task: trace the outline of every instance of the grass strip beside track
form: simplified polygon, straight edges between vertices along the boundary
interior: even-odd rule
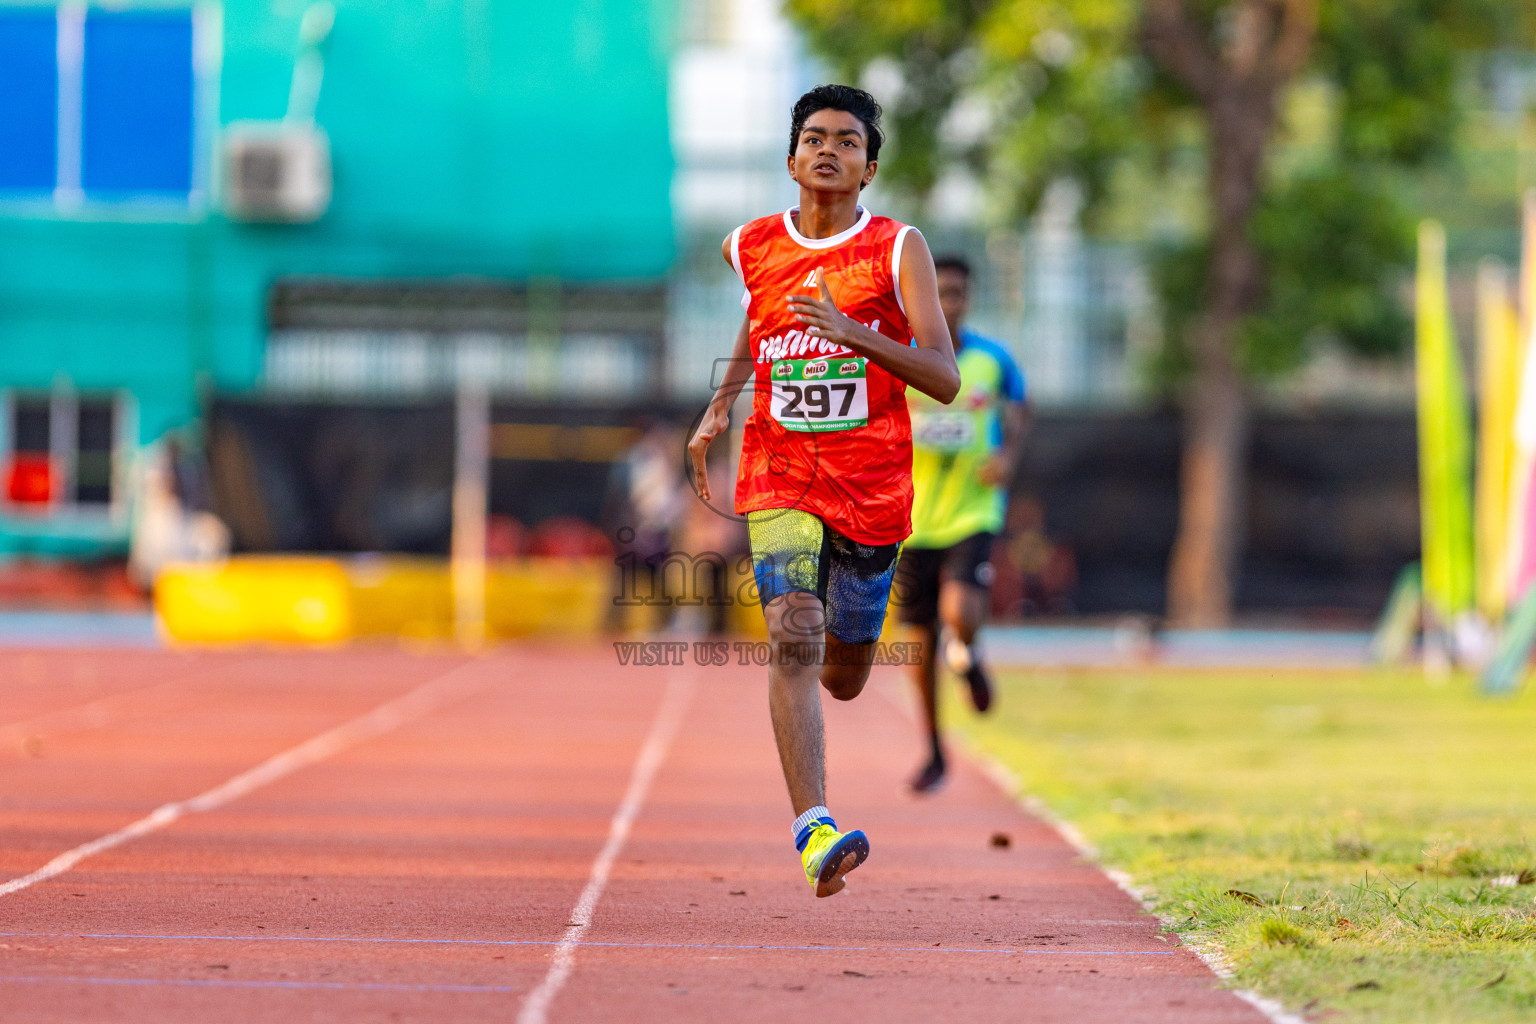
[[[1127,871],[1172,929],[1230,959],[1237,983],[1311,1016],[1370,1022],[1498,1022],[1531,1020],[1536,1009],[1536,698],[1529,691],[1507,701],[1481,698],[1466,679],[1436,687],[1412,672],[1153,670],[1004,670],[997,710],[985,720],[957,709],[957,719],[971,746],[1013,770],[1023,786],[1097,845],[1105,865]]]

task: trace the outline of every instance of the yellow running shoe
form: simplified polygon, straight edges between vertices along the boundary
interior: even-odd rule
[[[844,876],[864,862],[869,853],[869,843],[864,833],[858,830],[840,834],[832,824],[821,821],[814,825],[802,853],[802,860],[806,878],[817,897],[827,897],[840,891],[845,887]]]

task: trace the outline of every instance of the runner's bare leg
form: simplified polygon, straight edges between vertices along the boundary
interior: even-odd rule
[[[913,678],[919,693],[926,728],[934,755],[939,753],[937,718],[937,628],[933,625],[922,625],[912,627],[919,646],[917,663],[913,667]]]
[[[975,636],[986,616],[989,593],[983,588],[948,579],[943,585],[940,594],[940,616],[945,625],[967,646],[974,642]]]
[[[795,591],[772,600],[764,609],[772,654],[769,672],[769,698],[771,718],[787,787],[796,816],[825,802],[825,765],[822,711],[818,689],[819,657],[803,657],[809,643],[820,643],[824,609],[815,595]]]

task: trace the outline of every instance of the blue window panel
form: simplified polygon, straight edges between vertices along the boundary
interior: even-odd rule
[[[0,88],[0,192],[52,192],[56,182],[58,84],[57,57],[57,21],[53,8],[0,8]]]
[[[150,194],[185,196],[192,189],[194,88],[191,11],[104,12],[92,9],[85,22],[81,185],[89,197],[108,198]]]

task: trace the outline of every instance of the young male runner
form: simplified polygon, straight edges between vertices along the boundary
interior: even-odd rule
[[[929,793],[941,784],[946,768],[938,729],[936,666],[941,622],[947,635],[943,655],[951,670],[966,679],[976,710],[986,713],[992,702],[992,685],[973,642],[986,613],[993,574],[991,544],[1004,523],[1007,484],[1015,471],[1028,418],[1023,377],[1005,347],[963,327],[969,307],[970,267],[962,257],[948,256],[935,260],[940,299],[957,356],[962,383],[958,400],[946,410],[917,392],[909,395],[913,434],[914,530],[903,550],[898,571],[899,617],[917,629],[922,653],[913,673],[924,708],[931,758],[909,784],[913,793]]]
[[[710,499],[704,456],[710,442],[729,427],[729,408],[750,377],[754,410],[744,426],[735,509],[747,518],[755,574],[774,656],[769,675],[769,709],[794,814],[793,834],[807,881],[819,898],[842,890],[844,876],[866,859],[870,846],[862,831],[839,832],[825,802],[823,723],[817,681],[836,699],[852,700],[865,684],[884,616],[900,543],[911,532],[911,435],[905,396],[907,384],[945,403],[954,397],[960,382],[927,245],[918,231],[858,206],[859,193],[875,176],[881,139],[879,106],[867,92],[833,84],[807,92],[793,107],[787,170],[800,186],[800,206],[738,227],[724,242],[721,253],[745,284],[745,315],[728,369],[689,446],[700,498]]]

